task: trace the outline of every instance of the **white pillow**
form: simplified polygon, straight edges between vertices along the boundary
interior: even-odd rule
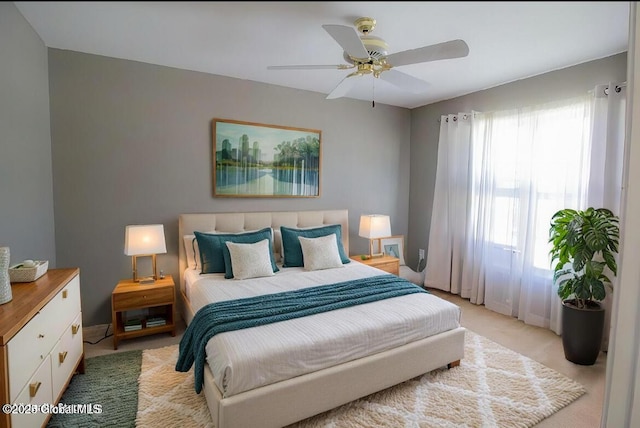
[[[276,263],[283,263],[283,258],[282,237],[281,232],[279,228],[272,228],[272,234],[274,249],[274,258],[276,261]]]
[[[301,247],[303,255],[304,269],[308,271],[342,267],[344,267],[338,250],[337,239],[336,233],[316,238],[298,237]]]
[[[283,265],[285,264],[284,255],[284,242],[282,238],[282,233],[279,227],[277,229],[273,229],[274,233],[274,245],[276,246],[275,255],[279,252],[279,256],[276,260],[280,261]],[[327,226],[340,226],[337,224],[332,223],[328,224],[322,224],[318,225],[301,227],[295,226],[289,226],[283,225],[283,226],[298,230],[309,230],[326,227]]]
[[[231,266],[233,273],[233,278],[239,280],[274,275],[271,259],[271,251],[268,238],[256,243],[248,244],[243,243],[225,242],[230,254]]]
[[[188,269],[201,269],[202,265],[201,264],[199,247],[194,235],[184,235],[183,237],[185,249],[187,264]]]

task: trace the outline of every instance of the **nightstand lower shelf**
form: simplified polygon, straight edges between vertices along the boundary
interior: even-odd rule
[[[175,327],[173,323],[161,326],[144,327],[138,330],[129,331],[125,331],[121,328],[118,333],[119,340],[130,339],[149,335],[168,332],[175,336]]]

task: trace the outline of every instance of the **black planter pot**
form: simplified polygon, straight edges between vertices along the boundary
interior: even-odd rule
[[[601,349],[604,328],[605,312],[604,308],[597,302],[590,302],[585,309],[579,309],[573,304],[574,300],[567,300],[562,302],[562,342],[566,359],[574,363],[582,365],[593,365],[596,361]]]

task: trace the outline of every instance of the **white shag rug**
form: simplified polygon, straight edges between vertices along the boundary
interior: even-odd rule
[[[583,386],[558,372],[472,332],[467,329],[465,341],[465,356],[460,366],[450,369],[442,368],[390,388],[289,426],[289,428],[318,428],[322,427],[361,428],[395,428],[399,426],[443,427],[531,427],[577,399],[587,391]],[[196,428],[213,427],[204,396],[195,394],[193,371],[184,374],[174,370],[178,355],[178,345],[143,351],[136,422],[136,428],[155,428],[159,426],[174,426],[184,428]]]

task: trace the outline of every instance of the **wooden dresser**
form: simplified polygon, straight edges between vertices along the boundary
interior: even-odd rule
[[[84,373],[84,357],[82,333],[82,318],[80,296],[80,277],[78,268],[65,269],[51,269],[34,282],[12,284],[12,301],[0,306],[0,403],[4,404],[27,405],[32,409],[39,404],[57,404],[75,372]],[[0,427],[44,427],[52,414],[40,412],[30,413],[19,412],[7,415],[3,410],[0,414]]]

